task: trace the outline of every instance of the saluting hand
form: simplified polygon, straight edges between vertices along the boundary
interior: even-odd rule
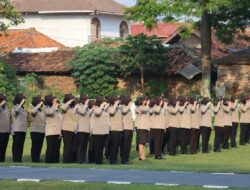
[[[3,100],[0,104],[0,106],[2,106],[6,104],[6,100]]]
[[[89,100],[88,98],[85,102],[85,105],[88,105],[89,101]]]
[[[72,99],[68,101],[69,104],[73,103],[75,99]]]
[[[21,103],[20,104],[21,107],[25,102],[25,99],[22,99]]]
[[[163,103],[164,103],[162,99],[159,106],[162,107]]]
[[[40,102],[39,105],[40,108],[43,104],[43,102]]]
[[[57,103],[57,99],[54,99],[53,101],[53,105],[54,109],[56,109],[57,110],[59,106],[58,101]]]

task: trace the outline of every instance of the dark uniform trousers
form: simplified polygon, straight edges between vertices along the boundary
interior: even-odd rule
[[[229,139],[231,139],[231,130],[232,126],[224,126],[223,135],[223,149],[229,149]]]
[[[180,129],[173,127],[169,127],[169,155],[176,155],[176,151],[178,138],[178,130]]]
[[[246,142],[246,143],[250,143],[250,123],[248,123],[247,131]]]
[[[94,157],[94,152],[93,143],[93,139],[92,135],[90,135],[88,145],[88,163],[94,163],[95,162]]]
[[[63,153],[63,163],[73,163],[75,162],[76,154],[76,135],[75,133],[70,131],[66,131],[62,130],[63,144],[64,142]]]
[[[190,131],[190,152],[191,154],[195,154],[197,151],[197,146],[198,142],[199,138],[198,140],[199,134],[199,129],[191,128]]]
[[[46,148],[45,162],[48,163],[59,163],[60,157],[60,151],[61,139],[59,135],[48,135],[50,136],[46,136],[47,150]]]
[[[122,136],[122,131],[110,131],[110,164],[115,164],[117,163],[117,159],[120,145],[121,144]]]
[[[94,158],[94,162],[97,164],[102,164],[103,162],[103,153],[105,145],[105,140],[106,142],[107,135],[92,135],[92,145]]]
[[[150,155],[153,155],[155,152],[155,148],[154,150],[155,146],[155,140],[153,136],[152,129],[153,128],[150,128],[150,132],[149,145]]]
[[[169,143],[168,145],[169,141],[169,130],[168,127],[163,135],[162,151],[162,153],[165,153],[165,149],[167,145],[167,152],[169,152]]]
[[[247,140],[248,136],[247,138],[248,134],[247,136],[248,132],[248,127],[249,129],[248,125],[250,124],[246,123],[241,123],[240,126],[240,130],[241,128],[240,133],[240,145],[245,145],[247,142]]]
[[[186,154],[187,152],[187,147],[189,143],[189,136],[190,132],[189,134],[190,129],[182,128],[179,129],[180,138],[180,142],[181,152],[182,154]]]
[[[44,133],[34,132],[32,132],[30,133],[31,137],[32,144],[31,149],[31,156],[32,162],[40,162],[40,157],[41,153],[44,140],[44,135],[45,137]]]
[[[4,162],[5,160],[6,151],[9,139],[9,137],[10,133],[0,133],[0,162]]]
[[[200,143],[201,133],[201,129],[199,129],[198,134],[198,138],[197,147],[197,151],[201,150],[200,149]]]
[[[106,159],[110,159],[110,157],[111,151],[110,153],[111,149],[111,137],[110,136],[112,135],[108,134],[110,135],[107,135],[105,142],[105,155]]]
[[[231,133],[231,137],[230,142],[231,140],[231,147],[237,147],[236,139],[237,135],[238,123],[233,122],[232,124]]]
[[[133,137],[133,130],[124,130],[122,135],[121,148],[121,163],[124,164],[129,162],[129,160],[130,154],[132,141]]]
[[[224,128],[222,127],[214,126],[215,133],[214,144],[214,151],[217,152],[221,150],[221,145],[223,141],[223,132]]]
[[[151,139],[152,137],[154,144],[153,142],[154,148],[153,146],[155,157],[161,157],[162,144],[163,142],[164,129],[151,129],[150,134],[151,132]]]
[[[13,162],[22,162],[23,152],[24,145],[26,134],[26,132],[14,132],[13,139],[12,153],[13,155]]]
[[[138,129],[136,127],[136,151],[139,151],[139,140]]]
[[[82,132],[78,132],[77,135],[76,145],[77,157],[77,163],[82,163],[86,162],[86,157],[88,145],[90,134],[88,133]]]
[[[211,128],[209,127],[202,126],[200,127],[202,138],[202,152],[204,153],[208,153],[209,149],[208,151],[208,146],[211,133]]]

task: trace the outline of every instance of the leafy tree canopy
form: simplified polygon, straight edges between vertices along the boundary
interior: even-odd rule
[[[239,30],[244,31],[246,26],[249,24],[250,12],[250,0],[137,0],[137,4],[132,7],[127,9],[125,12],[127,15],[128,19],[142,22],[148,27],[153,27],[157,21],[162,20],[168,21],[172,19],[177,20],[184,20],[186,17],[188,21],[199,21],[205,9],[211,16],[212,25],[216,30],[217,37],[224,43],[228,43],[232,42],[234,36]]]
[[[166,50],[164,46],[163,45],[161,40],[155,36],[153,36],[149,37],[143,34],[139,34],[139,35],[132,37],[134,36],[129,36],[126,40],[124,44],[120,46],[121,57],[120,61],[121,69],[125,75],[131,74],[131,73],[135,71],[139,71],[141,75],[141,80],[142,90],[144,87],[144,73],[146,69],[150,69],[151,71],[154,69],[158,71],[158,73],[161,73],[166,63]]]
[[[0,17],[5,20],[4,21],[0,21],[0,31],[6,31],[9,27],[17,25],[20,23],[24,22],[24,20],[21,13],[17,12],[17,11],[11,4],[10,0],[0,0]]]

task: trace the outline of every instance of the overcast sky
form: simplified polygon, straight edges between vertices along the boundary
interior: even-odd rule
[[[116,0],[116,1],[128,6],[134,5],[136,1],[137,0]]]

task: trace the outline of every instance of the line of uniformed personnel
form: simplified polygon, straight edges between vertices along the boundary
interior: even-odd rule
[[[202,139],[202,153],[209,153],[208,145],[213,125],[215,131],[214,148],[214,152],[220,152],[222,148],[227,149],[237,147],[236,139],[237,133],[237,129],[240,123],[240,145],[244,145],[249,142],[250,134],[250,96],[242,96],[239,100],[235,96],[230,99],[224,98],[218,98],[212,103],[209,98],[203,98],[200,102],[194,97],[177,97],[171,96],[167,98],[158,97],[149,100],[145,97],[139,97],[134,104],[129,96],[117,97],[113,96],[107,97],[99,97],[94,100],[90,100],[87,96],[81,94],[79,99],[70,94],[65,95],[62,106],[59,109],[59,102],[57,98],[51,95],[45,96],[44,100],[39,96],[33,98],[31,107],[27,113],[24,106],[26,99],[23,94],[17,94],[13,101],[13,107],[10,112],[7,108],[5,95],[0,94],[0,162],[5,162],[5,156],[10,134],[13,136],[12,154],[14,162],[22,162],[24,144],[28,125],[28,114],[31,118],[30,131],[32,145],[31,150],[31,157],[33,162],[40,162],[40,157],[44,139],[46,136],[46,145],[45,163],[58,163],[60,160],[60,152],[61,138],[63,141],[63,163],[83,163],[87,161],[90,163],[103,164],[104,149],[106,157],[110,160],[110,164],[117,164],[119,151],[122,164],[128,164],[129,160],[134,129],[136,129],[136,142],[139,153],[139,160],[146,160],[145,146],[149,141],[150,145],[150,153],[155,155],[155,159],[162,159],[162,153],[166,150],[171,155],[175,155],[179,146],[182,154],[194,154],[198,152],[199,148],[200,134]]]

